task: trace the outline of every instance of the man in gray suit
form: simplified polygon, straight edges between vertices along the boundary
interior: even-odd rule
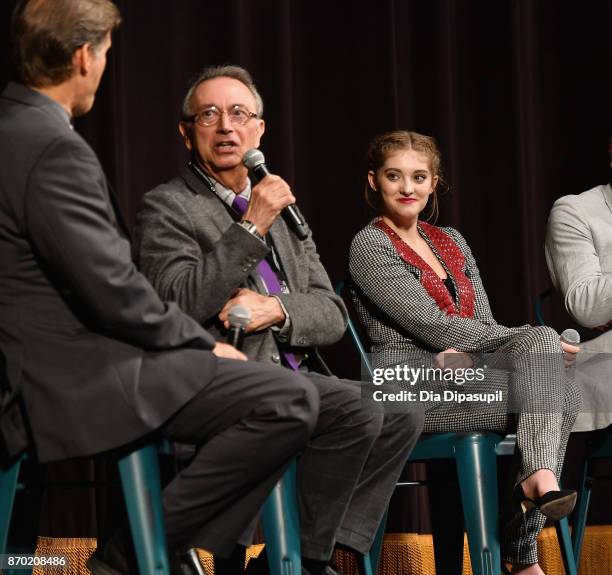
[[[612,423],[612,380],[610,376],[612,363],[612,187],[609,182],[579,194],[560,197],[553,206],[548,222],[545,249],[546,259],[553,284],[561,292],[566,310],[580,325],[603,332],[601,336],[581,344],[576,364],[576,380],[583,388],[583,405],[573,431],[587,431],[606,427]],[[609,141],[610,171],[612,175],[612,134]]]
[[[172,440],[199,445],[194,459],[164,490],[164,509],[168,541],[178,552],[171,555],[173,573],[183,573],[178,553],[196,545],[226,558],[295,454],[305,445],[318,415],[318,393],[308,378],[279,368],[244,361],[246,356],[230,346],[219,342],[173,303],[164,303],[132,263],[130,245],[98,159],[86,142],[72,129],[71,120],[91,110],[111,42],[111,32],[120,22],[119,10],[108,0],[32,0],[21,5],[13,26],[17,70],[22,82],[9,84],[0,98],[0,325],[0,353],[6,358],[7,388],[1,389],[2,429],[13,456],[26,444],[22,426],[18,425],[19,405],[23,403],[33,436],[30,445],[41,462],[84,456],[118,448],[157,432]],[[120,575],[137,572],[127,538],[119,536],[95,554],[87,566],[97,575]]]
[[[316,346],[334,343],[344,334],[347,312],[340,298],[334,294],[310,233],[301,242],[278,214],[296,200],[285,180],[271,174],[252,187],[241,159],[247,150],[258,147],[265,128],[262,100],[247,71],[236,66],[209,67],[194,79],[184,100],[183,118],[178,128],[193,159],[180,176],[146,194],[139,220],[140,265],[162,297],[174,301],[219,339],[226,337],[229,310],[239,303],[250,311],[243,349],[249,358],[303,372],[317,388],[321,398],[321,410],[315,430],[298,466],[303,563],[312,574],[335,572],[328,565],[335,543],[364,553],[368,551],[397,479],[422,426],[422,416],[401,414],[386,416],[361,403],[360,383],[330,377],[317,354]]]

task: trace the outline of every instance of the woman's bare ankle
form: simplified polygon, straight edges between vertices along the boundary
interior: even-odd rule
[[[521,485],[526,496],[532,499],[540,497],[550,491],[559,491],[559,486],[555,475],[550,469],[539,469],[524,480]]]

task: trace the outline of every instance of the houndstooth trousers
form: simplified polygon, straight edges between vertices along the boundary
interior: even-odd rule
[[[562,358],[555,369],[549,361],[536,361],[522,363],[515,369],[511,370],[507,383],[510,393],[529,394],[536,388],[540,393],[545,391],[553,401],[550,412],[543,411],[541,407],[514,414],[503,413],[500,409],[488,411],[480,406],[466,407],[455,404],[441,404],[425,412],[424,432],[465,432],[486,430],[504,432],[516,431],[516,465],[518,469],[515,485],[539,469],[551,469],[560,480],[567,443],[580,406],[580,391],[573,378],[566,374]],[[546,518],[538,509],[527,511],[525,530],[521,511],[517,509],[502,531],[502,556],[505,561],[522,564],[537,563],[537,536],[544,526]],[[559,335],[548,327],[535,327],[516,336],[498,351],[502,354],[550,358],[555,351],[559,357]],[[498,381],[496,385],[503,388],[504,384]]]

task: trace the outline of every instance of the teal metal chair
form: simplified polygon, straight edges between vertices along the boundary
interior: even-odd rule
[[[132,535],[141,575],[169,575],[161,501],[161,493],[156,445],[148,445],[135,450],[117,461]],[[296,491],[296,464],[294,460],[268,497],[261,513],[269,567],[271,575],[299,575],[301,571],[301,560],[299,530],[299,518]],[[24,455],[8,467],[0,469],[0,555],[6,553],[8,536],[16,491],[24,486],[18,484],[21,463],[28,457]],[[15,575],[23,575],[27,572],[20,569]]]
[[[607,429],[588,432],[587,447],[587,454],[581,470],[577,493],[578,493],[576,505],[573,515],[573,529],[570,537],[568,519],[561,520],[556,528],[560,542],[563,538],[562,552],[567,575],[572,575],[577,572],[577,568],[579,564],[589,508],[592,487],[596,480],[610,480],[612,476],[604,475],[594,476],[593,471],[594,464],[598,459],[612,459],[612,428],[608,427]],[[555,293],[551,287],[540,293],[534,300],[534,312],[539,325],[546,325],[541,305]],[[571,544],[573,557],[568,557],[565,548]]]
[[[160,482],[156,446],[152,444],[135,449],[118,460],[119,471],[133,540],[138,562],[140,575],[170,575],[163,522]],[[0,555],[5,554],[7,549],[7,543],[15,495],[18,489],[24,486],[17,484],[21,465],[27,456],[23,455],[16,461],[0,470]],[[27,572],[21,569],[15,575],[23,575]],[[7,575],[12,571],[6,570]]]
[[[505,436],[491,432],[475,432],[471,433],[443,433],[422,435],[408,461],[422,461],[436,459],[454,459],[457,467],[460,491],[472,567],[473,575],[499,575],[501,568],[498,520],[497,473],[497,455],[512,455],[515,444],[515,436],[511,435]],[[360,559],[360,572],[364,575],[375,574],[380,555],[384,530],[384,521],[380,528],[375,542],[369,554]],[[353,320],[349,317],[347,328],[353,342],[359,353],[364,368],[372,377],[372,367],[365,347]],[[342,296],[345,288],[345,282],[338,282],[335,292]],[[461,573],[461,565],[455,565],[454,573]],[[463,542],[461,539],[461,550],[458,556],[462,557]],[[420,484],[411,482],[397,485],[409,485]],[[434,533],[434,547],[436,547],[436,533]],[[438,548],[437,559],[441,550]]]
[[[595,476],[593,473],[593,466],[596,461],[600,459],[608,459],[612,458],[612,431],[608,428],[599,432],[590,432],[589,442],[586,459],[580,477],[580,484],[578,490],[578,497],[573,519],[572,542],[574,555],[578,565],[582,548],[592,488],[595,481],[604,479],[611,480],[612,476],[606,475]]]
[[[421,437],[410,456],[409,461],[420,461],[438,459],[454,459],[457,467],[458,478],[473,575],[498,575],[501,571],[501,565],[498,517],[497,472],[497,456],[513,455],[517,436],[510,434],[504,437],[496,433],[483,431],[468,433],[446,433],[426,434]],[[569,535],[568,519],[564,519],[555,523],[566,575],[577,575],[576,565],[578,534],[574,531],[574,546]],[[375,574],[378,563],[384,531],[384,520],[369,555],[360,559],[362,575]],[[368,354],[353,320],[349,317],[347,328],[353,342],[359,353],[363,366],[371,377],[373,373]],[[336,285],[336,293],[342,296],[346,283],[342,281]],[[461,573],[461,565],[451,566],[451,573]],[[461,539],[461,550],[456,550],[455,555],[461,558],[463,543]],[[434,550],[440,537],[434,532]],[[437,549],[436,554],[436,565],[443,550]],[[605,451],[607,444],[600,446],[598,453]],[[536,310],[541,315],[541,301]],[[414,483],[398,484],[399,485],[414,485]],[[585,500],[588,507],[588,492]]]
[[[504,436],[490,432],[475,432],[473,433],[453,433],[425,434],[418,442],[408,461],[423,461],[437,459],[454,459],[457,467],[460,491],[473,575],[498,575],[501,571],[501,563],[498,524],[497,467],[497,456],[513,454],[515,445],[515,435]],[[361,566],[360,571],[363,575],[375,574],[379,560],[384,532],[384,520],[369,554],[360,559]],[[450,573],[461,573],[461,564],[450,567]],[[458,557],[462,558],[463,550],[463,538],[461,537]],[[413,485],[420,485],[420,482],[398,483],[398,486]],[[443,550],[437,549],[436,560]],[[436,533],[434,533],[434,548],[437,543]]]
[[[262,509],[262,523],[269,568],[271,575],[301,575],[301,555],[299,525],[299,515],[296,492],[296,461],[294,460],[268,497]]]

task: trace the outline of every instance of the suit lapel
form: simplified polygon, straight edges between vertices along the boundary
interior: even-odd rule
[[[200,196],[200,200],[206,207],[206,213],[210,214],[211,218],[210,222],[221,236],[228,227],[235,219],[230,207],[223,202],[206,183],[193,173],[191,169],[187,167],[181,175],[187,186],[190,190]]]
[[[200,200],[204,203],[206,213],[210,215],[210,223],[218,233],[218,237],[223,235],[232,222],[237,221],[237,218],[231,208],[221,200],[211,188],[187,167],[181,175],[187,186],[190,190],[200,196]],[[260,293],[267,293],[261,279],[260,275],[256,270],[249,274],[249,287]]]

